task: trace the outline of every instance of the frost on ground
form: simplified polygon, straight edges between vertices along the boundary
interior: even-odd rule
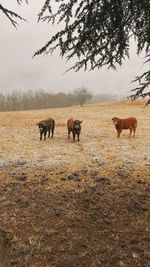
[[[6,233],[10,241],[10,248],[11,260],[14,267],[44,267],[48,266],[53,267],[85,266],[96,267],[102,266],[109,267],[131,266],[146,267],[150,266],[150,248],[149,223],[143,223],[148,211],[145,204],[150,202],[150,116],[149,109],[143,107],[143,102],[137,102],[124,101],[124,102],[100,105],[88,105],[84,107],[73,107],[58,109],[1,113],[0,120],[0,180],[1,184],[0,199],[0,221],[1,227]],[[116,138],[117,134],[111,119],[115,116],[122,118],[130,116],[136,116],[138,120],[138,126],[135,138],[128,138],[129,131],[123,131],[120,139]],[[56,120],[56,126],[54,138],[40,141],[36,122],[51,116]],[[75,142],[67,137],[66,120],[71,117],[83,120],[80,142]]]
[[[98,165],[102,162],[110,168],[122,164],[133,164],[135,168],[149,166],[150,155],[149,114],[149,110],[142,108],[142,105],[128,105],[123,102],[123,108],[119,105],[101,105],[89,106],[81,108],[71,108],[51,110],[31,111],[22,112],[2,113],[0,121],[1,123],[0,136],[1,140],[0,155],[0,167],[17,165],[35,168],[39,166],[43,166],[47,165],[52,166],[56,165],[60,167],[66,167],[71,164],[76,168],[89,167]],[[134,138],[128,139],[128,131],[123,131],[120,139],[116,139],[116,131],[112,123],[111,118],[115,115],[121,117],[132,116],[136,116],[138,120],[138,126],[135,140]],[[50,115],[56,119],[56,126],[54,139],[48,139],[45,141],[39,141],[39,135],[36,123],[38,120],[46,118]],[[68,140],[67,137],[66,121],[71,116],[81,119],[83,119],[82,127],[81,140],[80,142],[73,143],[72,140]]]

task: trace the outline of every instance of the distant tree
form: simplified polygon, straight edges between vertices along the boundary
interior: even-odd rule
[[[37,51],[34,55],[39,55],[43,53],[53,53],[57,47],[61,52],[61,56],[66,56],[67,60],[75,57],[76,61],[72,68],[77,71],[83,68],[92,70],[97,68],[98,69],[104,66],[115,69],[119,65],[121,65],[124,60],[129,57],[130,39],[134,37],[134,39],[137,45],[137,52],[138,56],[144,50],[146,57],[146,62],[150,61],[150,0],[60,0],[54,0],[51,4],[51,0],[43,0],[43,6],[38,15],[38,21],[45,21],[55,23],[62,23],[62,29],[57,32],[51,38],[42,48]],[[138,82],[139,86],[132,90],[132,99],[135,99],[139,97],[146,97],[150,98],[150,91],[146,90],[150,83],[150,70],[135,78],[134,82]],[[6,9],[0,3],[0,10],[8,17],[12,24],[16,27],[17,23],[16,19],[24,19],[14,12]],[[24,0],[16,0],[20,4]]]
[[[74,92],[77,97],[77,100],[81,107],[84,105],[82,104],[84,104],[92,98],[92,94],[88,91],[89,90],[83,87],[80,88],[76,89],[75,88]]]

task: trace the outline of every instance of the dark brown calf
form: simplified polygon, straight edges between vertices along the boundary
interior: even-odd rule
[[[48,139],[50,136],[50,131],[51,133],[51,138],[53,138],[54,131],[55,125],[55,120],[51,118],[47,118],[49,119],[41,121],[38,123],[37,124],[39,128],[40,136],[40,140],[42,140],[42,136],[44,133],[44,140],[46,140],[46,135],[48,131]]]
[[[70,140],[70,132],[72,132],[73,136],[73,141],[75,141],[75,137],[77,134],[78,142],[79,140],[80,133],[81,131],[81,125],[82,121],[78,120],[73,120],[75,119],[71,118],[67,121],[68,137]]]
[[[117,132],[117,137],[119,138],[121,133],[123,129],[128,129],[130,130],[129,139],[131,136],[133,130],[133,135],[135,138],[135,133],[137,126],[137,119],[135,117],[131,117],[124,119],[119,119],[118,117],[114,117],[113,119],[112,117],[112,120],[116,128]]]

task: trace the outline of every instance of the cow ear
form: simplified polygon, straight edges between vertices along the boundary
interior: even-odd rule
[[[36,123],[37,127],[39,124],[40,123]]]
[[[83,120],[78,122],[81,124],[83,121]]]

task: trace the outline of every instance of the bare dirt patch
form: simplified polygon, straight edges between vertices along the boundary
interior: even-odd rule
[[[1,185],[0,196],[0,219],[1,229],[6,232],[9,242],[12,265],[16,267],[71,267],[75,266],[104,267],[146,267],[150,266],[150,222],[144,222],[144,218],[147,212],[146,203],[150,202],[150,113],[148,108],[143,109],[143,102],[123,102],[106,105],[89,105],[82,108],[74,107],[59,109],[1,113],[0,120],[0,181]],[[123,132],[120,139],[116,138],[116,131],[111,121],[113,116],[123,117],[136,116],[138,120],[136,138],[128,138],[128,131]],[[36,122],[51,116],[56,119],[56,127],[54,138],[40,141]],[[67,139],[66,121],[71,116],[81,120],[83,119],[81,139],[79,143]]]

